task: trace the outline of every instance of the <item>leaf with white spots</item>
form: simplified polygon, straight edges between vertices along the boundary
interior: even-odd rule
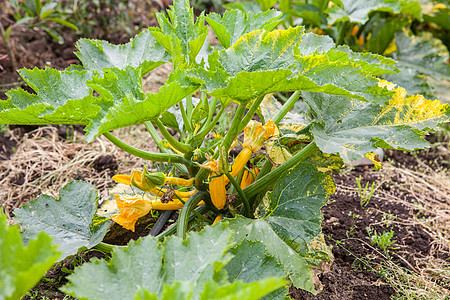
[[[150,294],[154,293],[161,297],[164,285],[171,285],[177,282],[188,282],[192,284],[189,291],[196,300],[203,290],[204,284],[213,280],[219,283],[225,283],[222,279],[226,278],[226,272],[222,269],[232,256],[226,253],[232,245],[230,242],[231,232],[224,224],[218,224],[213,227],[208,227],[200,233],[192,232],[185,241],[177,236],[171,236],[160,243],[155,237],[149,236],[130,242],[126,248],[116,248],[108,262],[104,260],[84,264],[80,267],[76,268],[74,273],[68,277],[69,283],[62,288],[63,291],[80,299],[115,300],[132,299],[140,289],[146,289]]]
[[[239,217],[229,220],[230,228],[235,231],[233,238],[236,243],[241,243],[245,240],[262,242],[265,246],[267,254],[276,258],[283,266],[285,275],[289,277],[294,286],[314,293],[318,292],[314,286],[313,279],[313,273],[306,259],[311,256],[311,248],[307,245],[321,234],[321,224],[323,217],[320,210],[334,191],[334,183],[330,175],[319,171],[311,164],[301,163],[290,171],[278,181],[273,192],[270,196],[271,204],[264,218],[255,220]]]
[[[91,184],[79,181],[73,181],[60,190],[60,198],[56,199],[47,195],[41,195],[35,200],[20,208],[14,210],[15,218],[24,230],[23,235],[24,243],[28,244],[30,240],[34,239],[40,232],[44,231],[53,238],[53,242],[63,254],[60,259],[73,254],[77,253],[78,249],[82,247],[91,248],[101,242],[108,229],[109,225],[108,219],[96,217],[97,205],[98,198],[97,192]]]
[[[378,147],[405,150],[421,149],[428,147],[428,142],[423,138],[427,130],[437,130],[439,124],[450,122],[450,105],[442,103],[438,100],[429,100],[420,95],[407,96],[406,91],[402,88],[393,89],[393,86],[381,81],[380,85],[388,85],[395,93],[386,105],[382,106],[377,104],[364,102],[349,98],[329,95],[321,93],[313,93],[303,92],[302,96],[312,109],[317,117],[318,122],[314,122],[310,128],[316,143],[323,152],[331,154],[339,154],[346,163],[365,157],[367,153],[375,152]]]

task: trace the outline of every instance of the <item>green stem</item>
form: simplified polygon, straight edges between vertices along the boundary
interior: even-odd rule
[[[12,71],[16,73],[17,67],[15,56],[9,37],[6,37],[6,31],[0,21],[0,35],[2,38],[5,44],[9,59],[10,59],[12,67]],[[12,27],[8,29],[12,31]],[[9,25],[12,26],[14,25]]]
[[[296,102],[297,102],[300,97],[300,93],[299,91],[295,91],[290,97],[283,105],[281,109],[272,117],[272,121],[276,124],[278,124],[284,117],[292,108]]]
[[[246,196],[246,197],[250,198],[262,191],[265,191],[272,187],[273,185],[282,174],[299,163],[304,160],[317,150],[318,147],[314,142],[309,144],[290,159],[286,162],[280,166],[264,176],[243,190]]]
[[[196,142],[202,141],[205,137],[213,128],[219,120],[223,113],[226,107],[225,106],[221,106],[221,108],[212,121],[208,123],[205,123],[208,125],[200,131],[194,138]]]
[[[211,103],[209,105],[209,110],[207,119],[205,123],[205,124],[209,124],[213,116],[214,112],[216,108],[217,102],[218,101],[217,98],[213,97],[211,99]]]
[[[150,135],[157,145],[161,152],[171,154],[173,154],[172,150],[166,148],[162,146],[161,142],[163,141],[154,127],[154,125],[149,121],[145,121],[144,124]],[[177,163],[174,163],[174,166],[183,173],[185,174],[189,174],[188,170],[185,165]]]
[[[240,187],[237,181],[227,172],[225,174],[230,181],[233,186],[238,193],[241,199],[244,204],[245,212],[245,216],[249,218],[253,217],[252,216],[250,207],[248,199],[245,194]]]
[[[336,41],[336,45],[342,45],[344,41],[344,39],[348,29],[348,26],[351,24],[347,21],[342,23],[341,22],[341,26],[339,30],[338,37]]]
[[[154,119],[153,121],[169,144],[177,150],[183,153],[188,153],[191,149],[189,145],[180,142],[173,137],[167,130],[163,124],[159,119]]]
[[[179,104],[180,111],[183,119],[184,125],[189,133],[191,133],[193,132],[190,123],[186,114],[186,111],[183,104],[183,101],[180,101]]]
[[[259,180],[261,178],[270,172],[273,166],[270,160],[267,159],[264,164],[259,173],[256,177],[255,181]]]
[[[112,253],[113,250],[117,248],[124,248],[127,246],[122,246],[107,244],[109,243],[100,242],[100,243],[93,247],[94,248],[102,252],[108,253]]]
[[[176,233],[178,225],[178,221],[173,224],[169,226],[166,230],[157,236],[158,240],[161,240],[166,237],[174,234],[175,233]],[[206,205],[202,205],[202,206],[196,208],[193,212],[195,211],[199,213],[199,214],[203,214],[207,212],[209,210],[207,206]],[[196,216],[194,213],[192,213],[189,218],[189,222],[193,221]]]
[[[144,151],[131,146],[123,142],[109,132],[103,133],[103,135],[108,139],[115,145],[128,153],[133,155],[147,160],[165,162],[180,163],[188,166],[193,164],[189,161],[183,157],[179,155],[166,153],[156,153]]]
[[[147,130],[157,145],[161,152],[166,153],[171,153],[171,151],[163,146],[161,142],[162,142],[162,138],[160,137],[158,133],[154,127],[154,124],[149,121],[145,121],[144,124]]]
[[[241,121],[238,133],[242,132],[252,118],[255,113],[260,106],[261,102],[263,101],[265,96],[263,96],[265,95],[261,96],[256,99],[255,100],[250,108],[242,121]]]
[[[207,218],[194,209],[192,212],[197,217],[201,219],[207,223],[211,225],[213,224],[213,221]],[[185,201],[176,194],[175,193],[176,198],[178,198],[183,204],[187,203]]]
[[[208,193],[204,191],[199,192],[190,197],[181,210],[180,213],[178,220],[177,232],[177,236],[183,239],[186,239],[186,234],[189,220],[189,216],[190,216],[192,212],[198,204],[204,198],[208,196]]]
[[[236,138],[240,131],[238,131],[246,108],[247,107],[243,104],[239,104],[238,108],[236,112],[231,125],[225,137],[224,138],[220,147],[224,148],[224,149],[227,153],[234,139]],[[219,152],[220,151],[217,151],[215,157],[218,156]]]

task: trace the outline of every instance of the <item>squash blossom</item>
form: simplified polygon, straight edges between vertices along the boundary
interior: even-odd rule
[[[230,175],[235,178],[243,169],[253,153],[259,151],[262,147],[265,141],[271,137],[275,134],[276,128],[274,123],[271,119],[264,125],[258,122],[251,120],[244,130],[244,136],[243,149],[238,155],[235,159],[231,169],[230,170]]]
[[[139,195],[122,195],[114,194],[115,199],[120,213],[112,216],[112,220],[128,230],[135,231],[135,224],[138,219],[143,216],[147,214],[152,210],[174,210],[181,209],[186,201],[189,199],[185,198],[181,200],[183,200],[183,202],[179,200],[174,200],[167,203],[163,203],[159,200],[153,201],[145,196]],[[204,203],[202,200],[198,205],[203,205]]]
[[[222,163],[224,159],[220,157],[218,160],[214,160],[211,156],[207,156],[208,162],[204,165],[199,165],[200,167],[211,170],[212,172],[209,177],[209,189],[211,200],[213,204],[216,208],[221,209],[225,206],[226,202],[226,181],[225,183],[226,176],[222,174],[223,172],[223,168]],[[220,156],[224,153],[222,151]]]
[[[143,172],[134,169],[131,175],[124,175],[120,174],[113,176],[113,180],[118,183],[129,185],[136,187],[145,192],[149,192],[155,195],[160,196],[164,195],[167,191],[166,189],[160,188],[157,185],[171,184],[183,186],[190,186],[194,183],[194,178],[189,179],[185,179],[174,177],[165,176],[165,174],[161,172],[149,173],[145,168]],[[198,191],[196,189],[191,191],[183,192],[175,191],[174,198],[188,198],[193,195]]]
[[[254,181],[259,172],[259,169],[255,167],[251,171],[246,169],[244,171],[240,185],[241,189],[243,189],[252,184]]]

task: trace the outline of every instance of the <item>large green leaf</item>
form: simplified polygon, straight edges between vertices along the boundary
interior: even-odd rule
[[[271,195],[271,203],[268,211],[264,219],[283,240],[293,249],[302,256],[306,256],[308,251],[307,244],[318,236],[321,232],[321,224],[323,217],[320,211],[321,207],[326,204],[330,195],[335,192],[335,186],[330,174],[319,172],[312,164],[302,163],[290,171],[278,181]]]
[[[450,103],[450,97],[448,93],[437,94],[434,87],[440,84],[450,89],[450,66],[447,62],[449,55],[448,51],[444,45],[438,40],[433,38],[430,34],[423,34],[419,36],[409,36],[403,32],[397,32],[395,35],[395,42],[397,51],[393,53],[393,57],[398,61],[399,74],[391,75],[384,75],[386,79],[402,86],[411,94],[417,93],[426,94],[444,99]]]
[[[291,248],[281,239],[267,222],[261,219],[249,219],[239,216],[234,219],[230,220],[230,228],[234,230],[235,234],[233,236],[236,243],[241,243],[245,240],[254,241],[258,241],[264,244],[269,255],[272,255],[283,265],[286,277],[288,275],[294,286],[315,293],[315,289],[312,279],[313,273],[306,260],[297,253]]]
[[[184,300],[191,299],[214,300],[237,300],[241,299],[252,300],[257,300],[280,287],[283,286],[284,281],[282,279],[274,278],[268,278],[248,283],[244,283],[241,281],[236,281],[230,284],[219,284],[212,280],[205,283],[203,291],[199,297],[193,293],[194,283],[186,281],[181,282],[179,281],[175,282],[170,286],[164,285],[161,296],[159,297],[155,294],[151,294],[148,290],[142,289],[138,291],[135,297],[136,300],[154,300],[158,299],[163,300]]]
[[[36,94],[31,94],[19,88],[8,92],[8,101],[0,101],[0,123],[7,124],[45,124],[54,123],[87,124],[90,117],[94,115],[99,111],[98,107],[91,106],[89,100],[85,101],[81,99],[88,99],[93,92],[85,83],[92,78],[92,72],[82,71],[60,71],[53,69],[47,68],[43,70],[36,68],[32,70],[22,69],[19,72],[29,86],[33,88]],[[85,105],[79,104],[82,102],[87,104]]]
[[[106,69],[102,77],[98,76],[86,83],[100,93],[96,102],[100,105],[102,109],[101,113],[96,116],[91,124],[86,128],[88,142],[96,136],[107,131],[140,123],[156,118],[160,115],[167,109],[197,90],[198,86],[186,79],[181,72],[170,74],[169,78],[156,94],[149,92],[145,94],[142,89],[142,84],[140,70],[128,66],[125,70],[120,70],[116,68],[112,69]]]
[[[353,55],[349,55],[350,50],[342,51],[330,49],[331,43],[328,39],[313,38],[312,34],[304,35],[303,27],[297,27],[284,30],[276,30],[269,32],[262,30],[256,30],[243,36],[230,48],[218,52],[210,57],[208,70],[198,68],[189,74],[193,79],[204,85],[208,93],[227,103],[231,101],[248,102],[262,95],[274,92],[299,90],[312,91],[319,91],[332,94],[343,95],[380,102],[386,102],[388,93],[377,86],[377,80],[369,76],[370,69],[366,71],[369,61],[368,57]],[[376,59],[378,66],[372,68],[379,71],[389,60]],[[313,40],[323,43],[323,47],[312,45]],[[386,69],[393,69],[390,61]],[[303,38],[307,39],[302,47]]]
[[[418,1],[404,0],[397,1],[383,0],[337,0],[334,5],[325,11],[329,14],[328,23],[333,24],[337,22],[341,22],[348,21],[352,23],[359,23],[364,24],[368,21],[370,13],[376,11],[383,11],[397,14],[401,13],[409,15],[420,20],[422,19],[421,7]]]
[[[84,67],[89,70],[101,70],[104,68],[115,68],[123,69],[129,66],[137,68],[142,66],[144,70],[144,74],[158,66],[168,61],[169,55],[161,45],[156,42],[155,38],[151,35],[148,29],[137,35],[127,43],[122,45],[115,45],[111,44],[106,41],[85,39],[78,40],[77,44],[78,52],[75,53],[82,62]]]
[[[364,46],[364,48],[368,51],[382,54],[393,41],[395,32],[402,29],[406,25],[411,21],[406,18],[401,18],[394,16],[386,16],[381,13],[375,13],[365,25],[363,30],[364,34],[368,39]]]
[[[56,249],[56,246],[52,246],[50,237],[44,233],[38,234],[34,240],[30,241],[26,247],[24,247],[19,230],[16,226],[7,226],[6,218],[0,211],[0,299],[11,300],[21,299],[26,293],[30,289],[40,280],[56,261],[60,254]]]
[[[197,55],[201,49],[205,41],[208,31],[208,27],[204,23],[204,17],[202,13],[194,22],[193,8],[190,8],[188,0],[175,0],[171,9],[167,11],[169,18],[161,13],[156,13],[160,28],[151,28],[151,33],[162,46],[172,55],[173,59],[179,62],[177,57],[181,54],[186,59],[184,60],[193,63]],[[177,64],[175,64],[173,68],[177,69]]]
[[[281,15],[279,11],[272,10],[265,12],[260,12],[256,14],[249,12],[244,12],[240,10],[227,10],[222,17],[216,13],[212,13],[207,16],[206,19],[224,48],[228,48],[234,44],[243,35],[255,30],[264,29],[270,31],[276,27],[281,22],[280,17]]]
[[[329,174],[320,172],[310,164],[301,163],[278,181],[271,196],[271,204],[265,218],[255,220],[238,217],[229,221],[230,227],[236,232],[233,236],[236,243],[241,243],[245,240],[262,242],[265,246],[267,254],[273,256],[283,265],[285,273],[297,288],[304,289],[313,293],[317,293],[313,283],[313,273],[304,256],[309,256],[308,243],[315,239],[321,232],[321,225],[322,217],[320,209],[327,201],[330,194],[334,192],[334,184]]]
[[[216,283],[212,282],[205,284],[205,289],[201,296],[202,300],[216,299],[217,300],[241,300],[239,299],[254,300],[265,299],[264,296],[270,296],[272,291],[274,291],[284,286],[285,285],[285,281],[281,279],[272,277],[259,280],[248,283],[244,283],[240,281],[236,281],[229,285],[220,286]]]
[[[127,248],[114,250],[110,262],[100,261],[86,264],[76,269],[75,273],[68,277],[70,283],[62,288],[65,292],[80,298],[113,300],[118,299],[131,299],[140,289],[145,288],[151,293],[155,293],[160,297],[164,284],[170,285],[178,281],[190,281],[193,285],[192,292],[197,298],[203,289],[204,284],[213,279],[222,282],[226,273],[223,269],[224,265],[230,260],[231,256],[226,253],[230,246],[231,231],[222,225],[209,227],[200,233],[191,233],[188,239],[184,241],[180,238],[172,236],[165,240],[162,244],[158,244],[157,239],[150,236],[143,238],[135,242],[131,242]]]
[[[448,122],[450,118],[450,108],[448,104],[443,104],[437,100],[433,101],[427,100],[419,95],[407,97],[404,89],[398,88],[395,95],[386,106],[382,106],[353,99],[319,93],[303,92],[302,96],[317,116],[318,121],[312,124],[311,132],[314,136],[314,140],[323,152],[333,154],[339,154],[343,160],[347,163],[365,156],[367,153],[374,152],[377,147],[411,150],[428,147],[428,143],[423,138],[424,130],[436,130],[438,124]]]
[[[311,91],[319,91],[332,94],[344,95],[383,103],[390,93],[378,87],[376,79],[370,76],[370,67],[367,72],[363,67],[367,67],[370,60],[356,55],[349,55],[350,50],[342,51],[330,49],[330,40],[317,38],[314,40],[323,42],[323,47],[312,45],[312,34],[304,36],[303,27],[296,27],[285,30],[276,30],[269,32],[262,30],[256,30],[243,36],[230,48],[217,52],[209,57],[209,69],[198,68],[190,73],[191,78],[202,84],[209,93],[227,103],[231,101],[248,102],[258,97],[272,92],[300,90]],[[377,59],[379,66],[373,68],[379,70],[387,61],[380,63],[380,59]],[[303,47],[301,42],[305,36],[306,41]],[[311,54],[313,46],[316,50]],[[329,49],[328,53],[322,50]],[[388,70],[393,68],[389,65]]]
[[[108,229],[109,224],[106,220],[96,217],[97,205],[98,198],[97,193],[92,185],[81,181],[73,181],[60,190],[60,198],[56,199],[47,195],[41,195],[35,200],[20,208],[14,210],[15,218],[24,230],[23,234],[24,242],[28,243],[37,236],[40,232],[44,231],[50,235],[53,239],[53,243],[57,245],[62,254],[61,259],[67,256],[77,253],[78,249],[82,247],[90,248],[101,242]]]
[[[9,99],[4,103],[0,103],[0,123],[11,124],[86,124],[86,136],[88,141],[102,133],[115,129],[144,122],[156,118],[167,109],[195,91],[199,87],[190,81],[180,72],[172,73],[167,81],[156,94],[150,93],[145,94],[142,89],[142,77],[141,68],[134,68],[129,66],[124,69],[112,68],[104,68],[102,74],[96,73],[92,75],[90,71],[67,71],[61,72],[53,69],[37,70],[23,70],[22,74],[27,81],[38,94],[30,94],[20,89],[13,90],[8,93]],[[97,92],[100,96],[92,96],[93,90]]]
[[[234,257],[231,260],[225,267],[228,273],[228,279],[232,282],[236,280],[241,280],[247,283],[261,280],[272,277],[283,277],[284,273],[283,266],[279,263],[275,257],[266,255],[265,245],[259,242],[252,242],[245,239],[240,245],[230,250]],[[264,299],[271,300],[279,299],[284,300],[289,288],[284,287],[267,295]]]

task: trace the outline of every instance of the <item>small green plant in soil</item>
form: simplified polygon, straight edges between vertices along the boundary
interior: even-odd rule
[[[11,61],[14,72],[17,68],[14,51],[10,41],[11,32],[14,27],[23,24],[30,28],[38,28],[42,30],[61,45],[64,41],[60,31],[61,27],[67,27],[75,31],[79,29],[73,24],[65,20],[64,16],[58,8],[58,2],[53,1],[29,0],[23,1],[13,0],[9,0],[10,7],[7,12],[14,18],[14,22],[6,28],[0,23],[0,36],[5,44],[8,53],[8,57]]]
[[[13,212],[24,231],[23,238],[27,242],[43,231],[50,234],[61,253],[60,259],[76,253],[81,248],[95,248],[112,253],[110,261],[98,260],[78,266],[61,290],[80,299],[129,299],[168,298],[170,294],[180,295],[178,299],[213,299],[229,297],[284,299],[288,291],[284,278],[289,278],[289,284],[313,293],[320,292],[320,286],[315,285],[313,268],[330,259],[321,231],[321,209],[336,188],[329,172],[339,170],[344,164],[366,156],[380,169],[381,164],[374,151],[379,147],[407,150],[429,147],[424,135],[450,120],[450,107],[437,100],[429,100],[420,95],[408,95],[406,90],[377,77],[396,72],[395,61],[376,54],[354,52],[346,46],[337,46],[331,38],[307,32],[303,26],[280,29],[281,13],[272,10],[255,14],[238,10],[227,10],[223,16],[213,13],[195,18],[188,1],[176,0],[167,15],[157,14],[160,27],[146,29],[125,45],[112,45],[104,41],[81,39],[77,44],[81,66],[72,66],[63,71],[52,69],[20,70],[20,74],[36,93],[31,94],[19,89],[8,91],[8,100],[0,103],[0,124],[86,124],[86,138],[89,142],[102,134],[122,150],[151,162],[166,164],[168,169],[152,170],[146,167],[112,177],[123,190],[114,192],[116,211],[109,215],[100,215],[97,211],[98,194],[90,184],[75,180],[61,189],[58,200],[46,194]],[[154,210],[179,210],[178,220],[156,237],[148,236],[122,247],[102,242],[112,220],[134,232],[136,221]],[[149,134],[141,137],[158,146],[161,152],[143,151],[125,143],[114,135],[112,130],[143,123]],[[144,92],[141,78],[165,63],[172,63],[173,71],[157,93]],[[211,27],[222,46],[212,50],[205,40]],[[280,92],[290,96],[281,104],[276,97]],[[162,212],[153,228],[164,225]],[[297,102],[302,102],[305,109],[299,111]],[[230,155],[240,143],[237,155]]]
[[[369,203],[372,196],[376,189],[375,188],[376,184],[377,183],[373,182],[370,188],[370,190],[368,190],[369,186],[369,182],[367,182],[364,188],[364,190],[362,190],[361,181],[362,176],[358,176],[360,177],[355,179],[358,187],[358,194],[360,198],[360,204],[362,208],[366,207]]]
[[[372,245],[378,245],[383,251],[386,255],[388,253],[388,249],[400,249],[397,247],[391,247],[396,241],[397,240],[392,240],[394,232],[395,231],[391,230],[387,232],[383,230],[383,233],[379,233],[375,230],[371,230],[368,226],[366,230],[369,236]]]

